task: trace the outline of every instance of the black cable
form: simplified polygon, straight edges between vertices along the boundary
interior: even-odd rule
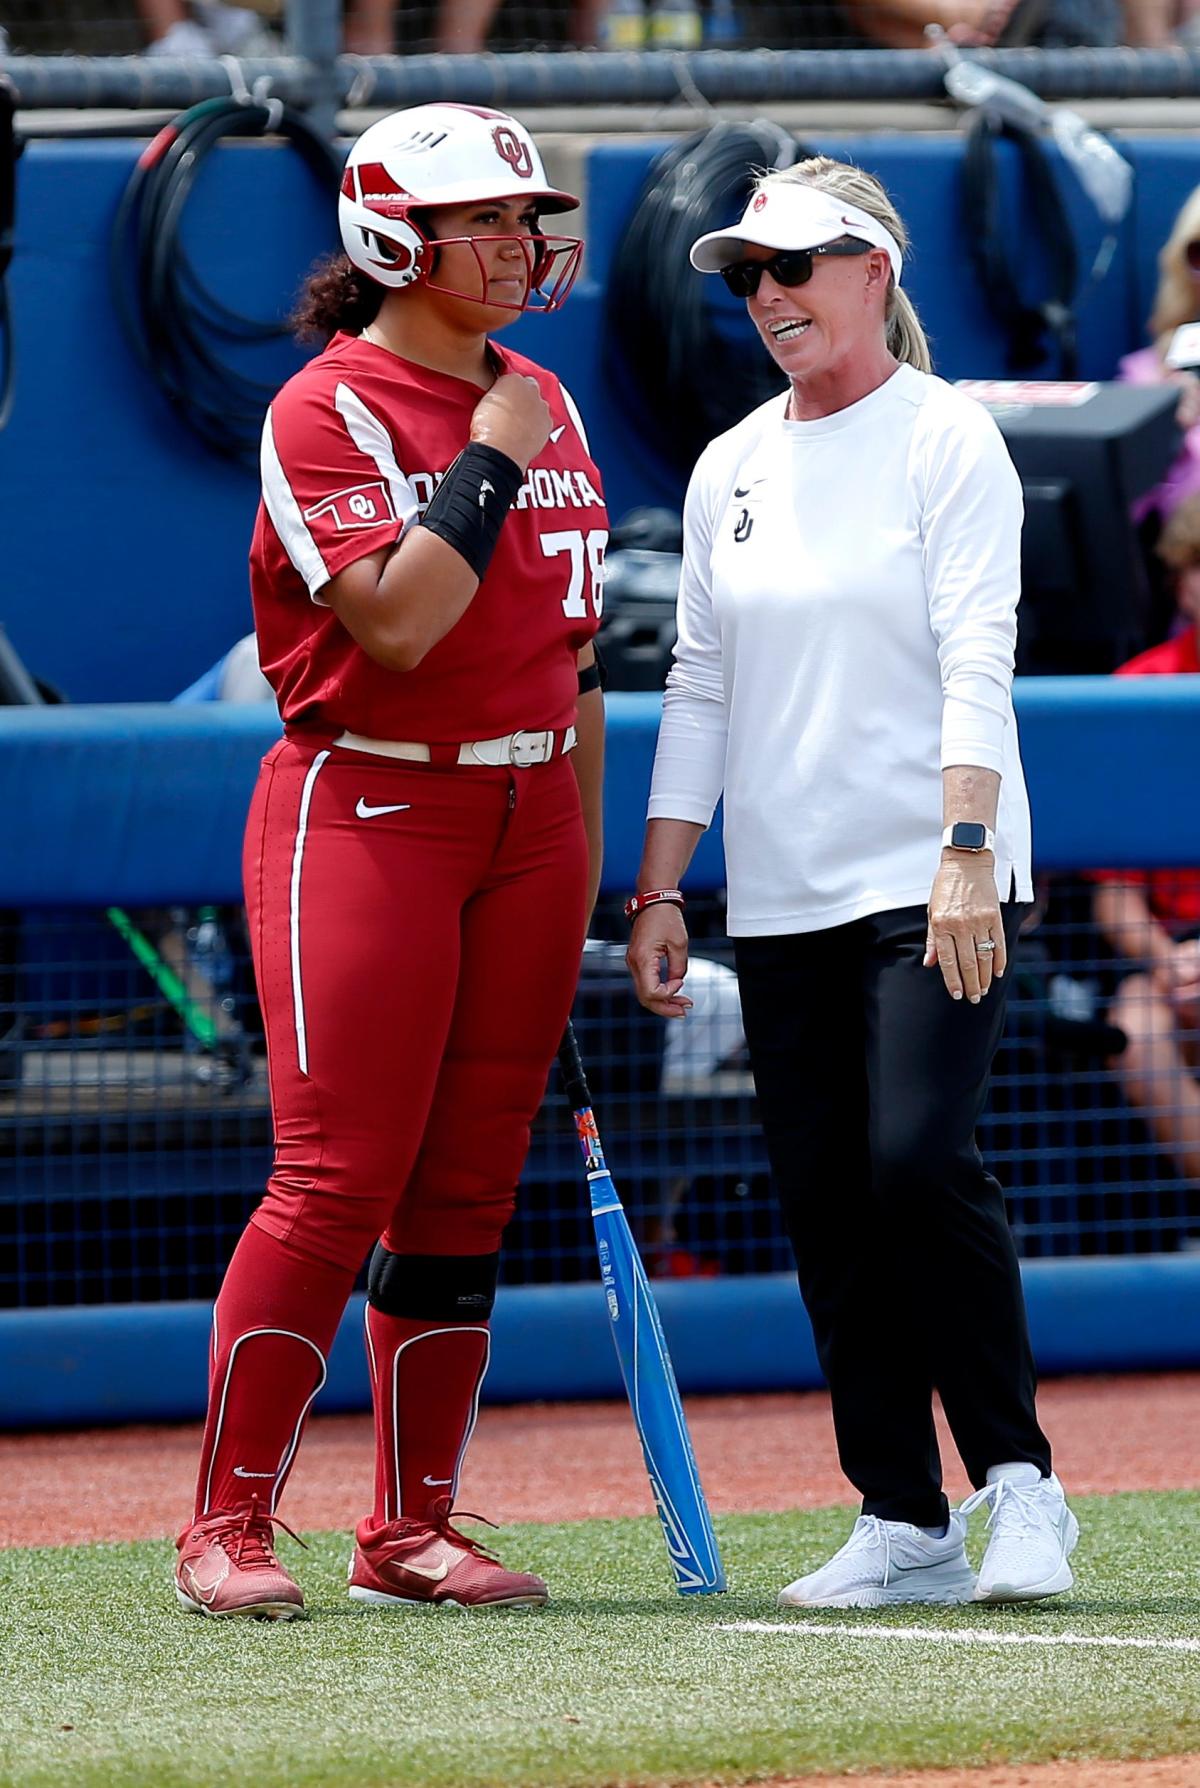
[[[225,137],[277,135],[292,143],[323,188],[336,195],[342,174],[342,157],[299,113],[279,102],[216,98],[194,106],[163,128],[143,152],[122,198],[114,224],[110,264],[114,300],[137,357],[187,423],[216,453],[250,462],[256,458],[263,417],[279,381],[253,378],[222,353],[229,343],[242,348],[276,342],[289,335],[287,321],[250,318],[228,307],[210,290],[182,247],[181,226],[185,206],[208,153]]]
[[[720,281],[702,278],[690,266],[687,253],[697,236],[735,221],[744,208],[758,171],[786,167],[814,153],[785,131],[765,120],[748,124],[718,123],[675,144],[652,165],[611,268],[606,309],[608,358],[635,426],[679,470],[689,470],[706,444],[784,386],[782,376],[763,351],[741,305],[727,299]]]
[[[969,117],[963,163],[963,206],[969,250],[987,306],[1007,333],[1009,369],[1020,372],[1040,369],[1048,356],[1047,335],[1058,349],[1058,377],[1074,379],[1077,367],[1076,314],[1078,303],[1078,263],[1071,222],[1056,183],[1050,161],[1035,132],[992,114],[985,107]],[[1021,227],[1002,218],[997,143],[1004,138],[1013,142],[1019,154],[1029,197],[1028,220]],[[1022,247],[1021,228],[1036,240],[1045,258],[1051,291],[1043,300],[1029,298],[1019,289],[1017,269],[1029,260]]]

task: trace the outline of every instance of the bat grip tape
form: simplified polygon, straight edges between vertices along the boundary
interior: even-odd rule
[[[558,1064],[566,1095],[573,1109],[578,1110],[591,1107],[592,1101],[573,1025],[568,1021],[558,1052]]]

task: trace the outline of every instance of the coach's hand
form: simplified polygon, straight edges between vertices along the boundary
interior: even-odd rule
[[[946,849],[931,892],[924,967],[939,966],[951,997],[976,1003],[989,992],[993,979],[1003,975],[1006,967],[1006,943],[995,882],[994,859],[992,852],[968,853]],[[979,949],[979,945],[994,944],[994,949]]]
[[[682,1018],[692,1006],[692,1000],[681,992],[688,961],[688,936],[681,909],[676,905],[664,902],[646,907],[634,920],[626,958],[638,1000],[646,1009],[666,1018]]]
[[[470,429],[470,440],[488,445],[505,454],[524,470],[547,443],[554,419],[534,378],[505,372],[482,397],[473,414]]]

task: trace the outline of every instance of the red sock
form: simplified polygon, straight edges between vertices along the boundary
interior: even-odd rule
[[[236,1506],[256,1494],[273,1511],[294,1458],[309,1405],[325,1380],[327,1355],[354,1281],[354,1271],[310,1261],[251,1222],[235,1250],[215,1306],[208,1409],[196,1495],[196,1515]]]
[[[480,1388],[488,1362],[490,1339],[486,1325],[456,1324],[385,1315],[368,1304],[366,1324],[375,1418],[376,1450],[375,1522],[382,1523],[401,1517],[424,1519],[434,1501],[455,1495],[463,1457],[476,1420]]]

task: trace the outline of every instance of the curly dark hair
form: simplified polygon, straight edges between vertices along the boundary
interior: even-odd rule
[[[316,263],[305,282],[289,320],[294,333],[302,339],[317,339],[326,343],[339,331],[357,335],[377,317],[385,295],[385,288],[357,269],[344,253],[337,253]]]

